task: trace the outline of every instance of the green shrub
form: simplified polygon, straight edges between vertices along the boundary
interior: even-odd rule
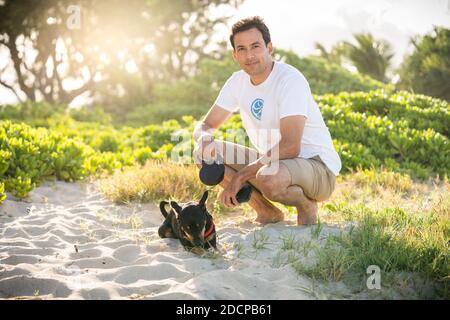
[[[195,124],[193,116],[182,116],[181,121],[173,120],[164,121],[161,125],[153,124],[138,128],[128,127],[117,128],[93,122],[77,122],[67,114],[54,117],[47,122],[48,128],[34,128],[24,123],[14,123],[10,121],[0,121],[0,178],[6,190],[20,197],[24,197],[33,188],[47,178],[52,177],[67,181],[75,181],[93,175],[108,173],[138,164],[143,165],[149,159],[167,159],[175,156],[173,160],[184,163],[192,162],[191,154],[193,149],[192,132]],[[391,94],[381,90],[371,92],[343,93],[333,95],[315,96],[334,141],[335,147],[343,163],[342,174],[357,168],[369,169],[382,167],[418,178],[425,179],[431,176],[450,177],[450,146],[448,137],[449,105],[444,101],[404,92]],[[215,133],[218,138],[234,141],[252,147],[241,122],[240,115],[235,114]]]
[[[112,133],[108,132],[102,132],[100,133],[94,137],[90,144],[94,149],[99,151],[102,152],[117,152],[118,150],[119,144],[120,144],[117,137]]]
[[[350,110],[354,112],[383,117],[387,117],[390,121],[397,122],[402,121],[408,127],[421,130],[425,130],[431,128],[449,138],[450,118],[450,111],[447,102],[422,95],[415,95],[404,91],[390,94],[382,90],[377,90],[368,93],[362,92],[357,92],[349,93],[345,92],[334,95],[329,94],[320,96],[315,96],[315,100],[322,105],[333,105],[345,110]]]
[[[147,160],[152,158],[152,149],[148,147],[142,147],[144,148],[140,148],[134,151],[134,156],[139,163],[139,164],[144,165]]]
[[[5,189],[4,183],[0,181],[0,203],[2,203],[6,198]]]
[[[102,107],[98,106],[85,106],[80,108],[74,109],[70,109],[68,113],[74,120],[82,122],[95,122],[106,125],[111,123],[112,118],[111,114],[106,113]]]
[[[359,163],[365,169],[370,162],[376,165],[384,165],[395,170],[406,171],[422,178],[433,173],[442,176],[449,176],[450,170],[450,146],[448,138],[448,124],[450,124],[450,108],[446,102],[435,99],[427,99],[428,105],[424,105],[424,97],[404,92],[391,95],[383,91],[375,91],[367,93],[341,93],[337,95],[327,95],[315,97],[333,138],[338,141],[336,148],[343,151],[343,172]],[[354,150],[349,152],[349,147]]]
[[[126,116],[126,124],[135,127],[151,124],[158,124],[168,119],[173,119],[179,121],[185,116],[188,115],[198,119],[202,117],[207,111],[209,106],[205,103],[197,105],[177,104],[172,101],[170,102],[161,102],[157,104],[150,104],[143,106],[137,108]]]
[[[24,122],[32,126],[39,126],[48,127],[48,121],[56,115],[61,115],[65,113],[66,107],[65,105],[52,105],[46,102],[26,102],[21,104],[13,105],[6,105],[0,106],[0,120],[10,120],[18,122]]]

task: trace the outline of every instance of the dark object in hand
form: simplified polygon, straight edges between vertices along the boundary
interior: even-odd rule
[[[225,165],[220,160],[209,163],[205,162],[207,161],[202,160],[202,166],[199,173],[199,177],[202,182],[206,185],[210,186],[214,186],[218,184],[223,180],[225,171]],[[248,202],[251,196],[253,189],[250,185],[246,183],[239,191],[236,195],[236,200],[240,203]]]

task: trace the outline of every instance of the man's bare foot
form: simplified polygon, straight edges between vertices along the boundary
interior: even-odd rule
[[[248,203],[256,212],[256,217],[255,221],[263,224],[272,223],[276,223],[284,220],[284,213],[270,202],[270,201],[263,196],[259,190],[254,189],[251,197]]]
[[[281,210],[276,207],[266,199],[262,197],[253,197],[249,204],[250,204],[257,214],[255,221],[264,224],[272,223],[276,223],[284,220],[284,214]]]
[[[258,213],[257,211],[257,216],[255,220],[257,222],[262,223],[260,224],[276,223],[284,220],[284,213],[280,210],[278,209],[277,211],[273,210],[273,211],[269,213],[266,212],[262,213]]]
[[[301,205],[296,207],[298,212],[297,219],[297,224],[300,225],[306,225],[317,224],[318,218],[318,207],[317,202],[308,198],[303,194],[302,195],[302,200]]]

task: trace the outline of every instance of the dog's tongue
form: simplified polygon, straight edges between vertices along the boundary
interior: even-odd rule
[[[222,161],[219,161],[222,159],[219,159],[214,162],[210,163],[205,162],[207,161],[202,160],[202,167],[199,172],[199,177],[202,182],[206,185],[210,186],[214,186],[218,184],[223,180],[225,171],[225,167]]]

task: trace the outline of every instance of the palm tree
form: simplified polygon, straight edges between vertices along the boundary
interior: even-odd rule
[[[409,55],[405,56],[402,64],[399,69],[400,81],[398,84],[399,89],[408,90],[444,99],[450,102],[450,92],[449,88],[450,78],[450,29],[441,27],[434,27],[433,31],[425,35],[412,38],[411,41],[414,47],[414,51]]]
[[[342,57],[344,53],[344,49],[343,44],[342,42],[339,42],[331,48],[329,52],[326,49],[323,45],[317,42],[315,44],[315,48],[317,52],[320,57],[324,58],[330,62],[335,63],[339,65],[341,65],[342,61]]]
[[[375,40],[370,33],[366,34],[361,33],[359,34],[354,34],[357,44],[355,45],[346,41],[342,42],[345,48],[344,53],[345,57],[349,59],[359,72],[366,74],[379,81],[387,82],[388,80],[386,74],[387,70],[390,66],[393,55],[392,49],[389,43],[383,40]]]

